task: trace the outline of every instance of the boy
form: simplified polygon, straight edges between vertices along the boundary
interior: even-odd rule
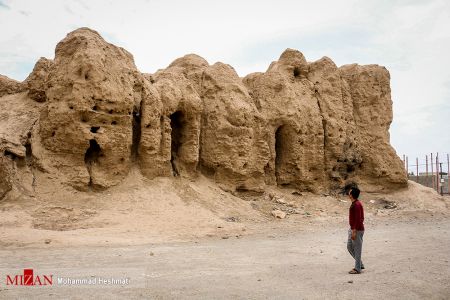
[[[348,192],[348,195],[352,203],[349,210],[349,221],[350,227],[348,237],[347,248],[349,252],[355,260],[355,267],[348,274],[360,274],[362,269],[364,269],[364,265],[361,260],[362,245],[363,241],[364,229],[364,210],[362,204],[358,199],[360,194],[360,190],[356,187],[351,187]]]

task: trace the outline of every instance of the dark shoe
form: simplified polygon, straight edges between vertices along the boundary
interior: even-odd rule
[[[365,269],[364,265],[363,267],[362,265],[361,269]]]

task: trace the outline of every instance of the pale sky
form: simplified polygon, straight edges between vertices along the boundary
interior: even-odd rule
[[[53,58],[55,46],[69,32],[77,28],[87,26],[97,31],[109,42],[125,48],[134,55],[135,62],[140,71],[150,73],[165,67],[177,58],[189,53],[195,53],[205,58],[211,64],[220,61],[232,65],[241,77],[251,72],[265,71],[271,62],[277,59],[286,47],[300,50],[310,62],[325,56],[330,57],[338,66],[351,63],[384,65],[391,72],[392,99],[394,103],[394,120],[391,126],[391,142],[400,157],[406,153],[411,159],[431,152],[450,153],[450,1],[442,0],[376,0],[304,1],[274,0],[222,1],[130,0],[126,1],[84,0],[61,1],[55,0],[0,0],[0,74],[19,80],[26,79],[39,57]]]

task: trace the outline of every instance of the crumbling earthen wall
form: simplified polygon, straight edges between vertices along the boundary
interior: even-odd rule
[[[8,130],[2,130],[2,155],[10,153],[7,147],[15,149],[19,156],[28,147],[33,159],[33,165],[44,171],[57,174],[62,181],[80,190],[106,188],[121,182],[133,164],[138,165],[142,173],[149,178],[160,176],[180,176],[194,178],[201,174],[212,178],[225,189],[235,191],[263,191],[266,185],[275,185],[316,192],[335,188],[352,179],[376,190],[404,186],[407,181],[401,162],[389,143],[389,127],[392,120],[392,102],[390,97],[389,74],[385,68],[375,65],[366,66],[350,65],[338,68],[328,57],[309,63],[299,51],[288,49],[263,73],[254,73],[241,79],[231,66],[221,63],[210,65],[203,58],[191,54],[178,59],[166,68],[153,74],[143,74],[138,71],[131,55],[125,50],[108,43],[95,31],[82,28],[70,33],[57,45],[54,60],[41,58],[28,78],[22,83],[0,76],[0,105],[6,108],[11,101],[26,103],[34,102],[35,108],[24,133],[27,137],[18,138]],[[2,112],[2,123],[13,124],[17,114]],[[8,181],[2,181],[2,190],[9,189]],[[3,168],[2,172],[11,177],[9,169]]]

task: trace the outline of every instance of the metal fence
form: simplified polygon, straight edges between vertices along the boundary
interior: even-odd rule
[[[450,168],[450,161],[448,153],[443,155],[438,153],[432,153],[429,155],[425,155],[425,158],[420,158],[416,157],[415,161],[411,161],[407,155],[403,155],[403,160],[406,171],[408,175],[408,179],[434,189],[442,195],[449,194],[450,188],[449,176]]]

